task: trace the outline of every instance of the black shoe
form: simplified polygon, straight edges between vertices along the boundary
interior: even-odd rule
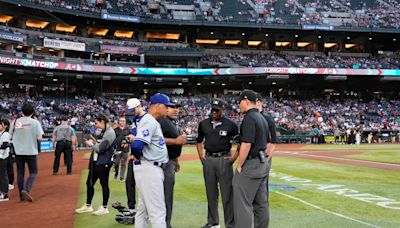
[[[0,202],[10,201],[9,200],[9,198],[7,193],[0,193]]]
[[[33,198],[30,194],[30,193],[25,190],[22,190],[21,193],[26,199],[28,202],[33,202]]]
[[[57,175],[57,172],[53,172],[53,175]]]
[[[72,175],[72,170],[71,172],[67,172],[67,175]]]

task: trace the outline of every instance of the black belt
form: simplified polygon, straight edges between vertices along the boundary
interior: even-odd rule
[[[152,164],[158,167],[163,168],[166,166],[166,163],[156,162],[157,161],[153,162],[150,161]],[[134,165],[140,165],[142,164],[141,160],[135,160],[134,163]]]
[[[248,155],[246,159],[247,160],[260,159],[260,155]],[[265,158],[268,158],[267,154],[266,156],[265,154]]]
[[[64,140],[58,140],[57,142],[70,143],[71,143],[71,141],[63,139]]]
[[[217,157],[221,157],[230,153],[230,151],[223,151],[221,152],[213,152],[215,153],[210,152],[206,152],[207,157],[208,156]]]

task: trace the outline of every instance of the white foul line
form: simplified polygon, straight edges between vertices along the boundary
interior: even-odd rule
[[[345,219],[360,223],[371,227],[380,228],[379,226],[367,223],[367,222],[362,221],[346,216],[339,213],[335,212],[322,208],[318,206],[305,201],[299,198],[280,192],[274,192],[287,197],[300,202],[304,204],[319,210],[323,211],[327,213],[332,214]]]
[[[386,163],[381,162],[369,161],[354,159],[343,158],[330,156],[319,155],[307,154],[300,154],[303,156],[317,157],[333,159],[334,160],[339,160],[354,161],[364,163],[373,163],[387,166],[391,166],[400,167],[400,164],[396,164]]]

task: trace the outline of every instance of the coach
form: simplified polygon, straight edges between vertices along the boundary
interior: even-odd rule
[[[169,160],[165,167],[163,168],[164,172],[164,189],[166,208],[166,218],[167,228],[171,228],[171,223],[173,204],[173,194],[175,182],[175,173],[180,171],[180,165],[178,159],[181,154],[182,149],[182,145],[186,143],[186,136],[180,134],[178,124],[177,122],[179,114],[179,109],[181,106],[177,101],[173,101],[168,107],[167,112],[167,117],[160,120],[159,122],[161,126],[162,130],[167,146]]]
[[[137,134],[131,146],[132,153],[137,160],[134,163],[135,181],[139,192],[139,196],[137,212],[135,218],[135,227],[140,228],[148,227],[149,219],[153,228],[166,228],[166,212],[163,181],[164,177],[163,168],[168,161],[168,154],[165,142],[160,125],[156,119],[166,118],[167,106],[172,105],[169,101],[169,97],[164,94],[158,93],[150,97],[150,103],[149,114],[145,113],[137,119]]]
[[[232,184],[233,172],[232,167],[235,157],[231,155],[232,140],[238,133],[238,128],[235,122],[222,115],[225,107],[225,102],[220,99],[213,99],[211,106],[211,117],[201,121],[198,128],[197,147],[198,154],[203,166],[203,173],[205,182],[206,192],[208,203],[208,211],[207,224],[203,226],[204,228],[219,227],[218,202],[219,195],[218,186],[220,186],[224,212],[225,226],[229,228],[234,226]],[[203,148],[205,148],[205,152],[204,154]]]
[[[234,204],[235,226],[237,228],[248,228],[252,226],[254,216],[254,227],[259,228],[264,227],[268,227],[269,221],[267,198],[267,188],[268,168],[269,164],[265,155],[267,146],[268,128],[267,122],[262,115],[257,109],[256,103],[257,99],[257,94],[251,90],[245,90],[240,94],[239,103],[241,113],[245,114],[244,118],[240,127],[240,147],[237,168],[233,180]]]

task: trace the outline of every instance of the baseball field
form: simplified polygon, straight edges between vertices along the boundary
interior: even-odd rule
[[[269,184],[270,194],[270,227],[400,227],[400,144],[381,144],[373,145],[278,145],[273,161]],[[73,227],[77,228],[90,227],[126,227],[115,222],[114,217],[118,212],[110,207],[110,214],[98,217],[90,214],[74,215],[74,209],[85,202],[86,194],[87,161],[85,157],[88,152],[82,151],[74,154],[74,174],[70,176],[65,175],[65,171],[57,176],[52,176],[52,160],[54,155],[50,153],[41,153],[39,161],[39,175],[31,194],[36,198],[34,203],[19,203],[16,189],[11,191],[10,202],[0,203],[0,210],[6,214],[2,218],[1,227]],[[172,226],[179,228],[198,227],[206,224],[207,208],[201,163],[197,159],[195,148],[187,145],[181,158],[181,170],[176,176],[175,196]],[[109,205],[116,200],[126,204],[125,183],[114,180],[111,172],[110,177],[111,196]],[[96,208],[100,205],[101,199],[100,185],[98,182],[93,203]],[[223,212],[220,206],[220,220],[222,225]]]

